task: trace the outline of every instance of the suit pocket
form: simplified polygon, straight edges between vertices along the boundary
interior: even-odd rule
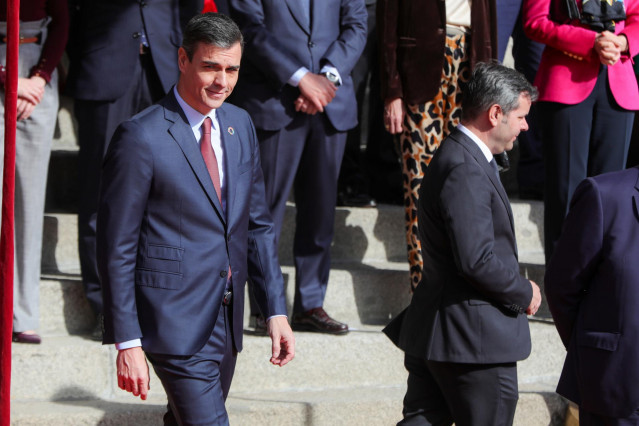
[[[135,272],[135,281],[138,286],[150,287],[174,290],[179,290],[182,286],[182,274],[164,272],[142,269],[138,268]]]
[[[181,265],[184,249],[179,247],[160,245],[149,244],[147,247],[147,251],[146,256],[143,255],[138,258],[138,269],[170,273],[177,274],[181,274]]]
[[[610,351],[616,351],[621,334],[619,333],[615,333],[585,330],[578,333],[578,342],[579,346],[588,347]]]
[[[487,301],[475,299],[469,299],[468,302],[469,305],[474,306],[486,305],[490,305],[491,303]]]

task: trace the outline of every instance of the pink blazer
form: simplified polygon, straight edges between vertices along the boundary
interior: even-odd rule
[[[546,44],[534,84],[539,88],[539,100],[570,104],[576,104],[583,101],[593,90],[600,67],[600,62],[593,46],[597,33],[575,22],[561,24],[550,19],[551,2],[560,0],[524,0],[523,16],[525,32],[532,40]],[[615,34],[623,33],[628,38],[629,54],[624,55],[615,65],[608,67],[609,86],[616,101],[623,109],[634,110],[639,109],[639,91],[636,78],[632,66],[632,58],[639,53],[639,0],[625,0],[627,19],[617,24]]]

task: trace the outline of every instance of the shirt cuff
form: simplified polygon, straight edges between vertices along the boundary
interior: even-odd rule
[[[330,65],[324,65],[321,70],[320,73],[323,74],[327,72],[330,72],[336,75],[337,75],[340,86],[343,83],[340,75],[338,71],[334,66]]]
[[[300,67],[289,79],[287,82],[290,85],[296,87],[298,86],[301,79],[310,71],[305,67]]]
[[[273,315],[267,318],[266,321],[267,322],[271,320],[273,318],[279,317],[283,317],[287,318],[287,315],[279,314],[281,315]]]
[[[141,339],[133,339],[135,340],[131,340],[120,343],[116,343],[115,346],[117,350],[121,350],[128,349],[136,347],[141,347]]]

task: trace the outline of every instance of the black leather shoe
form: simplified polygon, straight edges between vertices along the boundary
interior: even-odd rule
[[[377,206],[376,201],[372,197],[367,194],[363,193],[346,192],[344,193],[339,193],[338,198],[337,205],[343,207],[365,207],[372,208]]]
[[[292,329],[296,331],[306,331],[323,333],[340,335],[348,333],[348,325],[337,321],[333,319],[326,313],[322,307],[318,307],[302,313],[293,314],[292,325]]]
[[[24,332],[16,333],[14,332],[12,335],[12,341],[17,343],[36,344],[41,344],[41,337],[36,333],[28,333]]]

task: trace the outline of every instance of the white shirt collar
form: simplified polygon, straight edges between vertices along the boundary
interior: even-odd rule
[[[460,131],[469,137],[480,149],[488,162],[490,162],[494,157],[485,143],[471,131],[460,123],[456,126]]]

